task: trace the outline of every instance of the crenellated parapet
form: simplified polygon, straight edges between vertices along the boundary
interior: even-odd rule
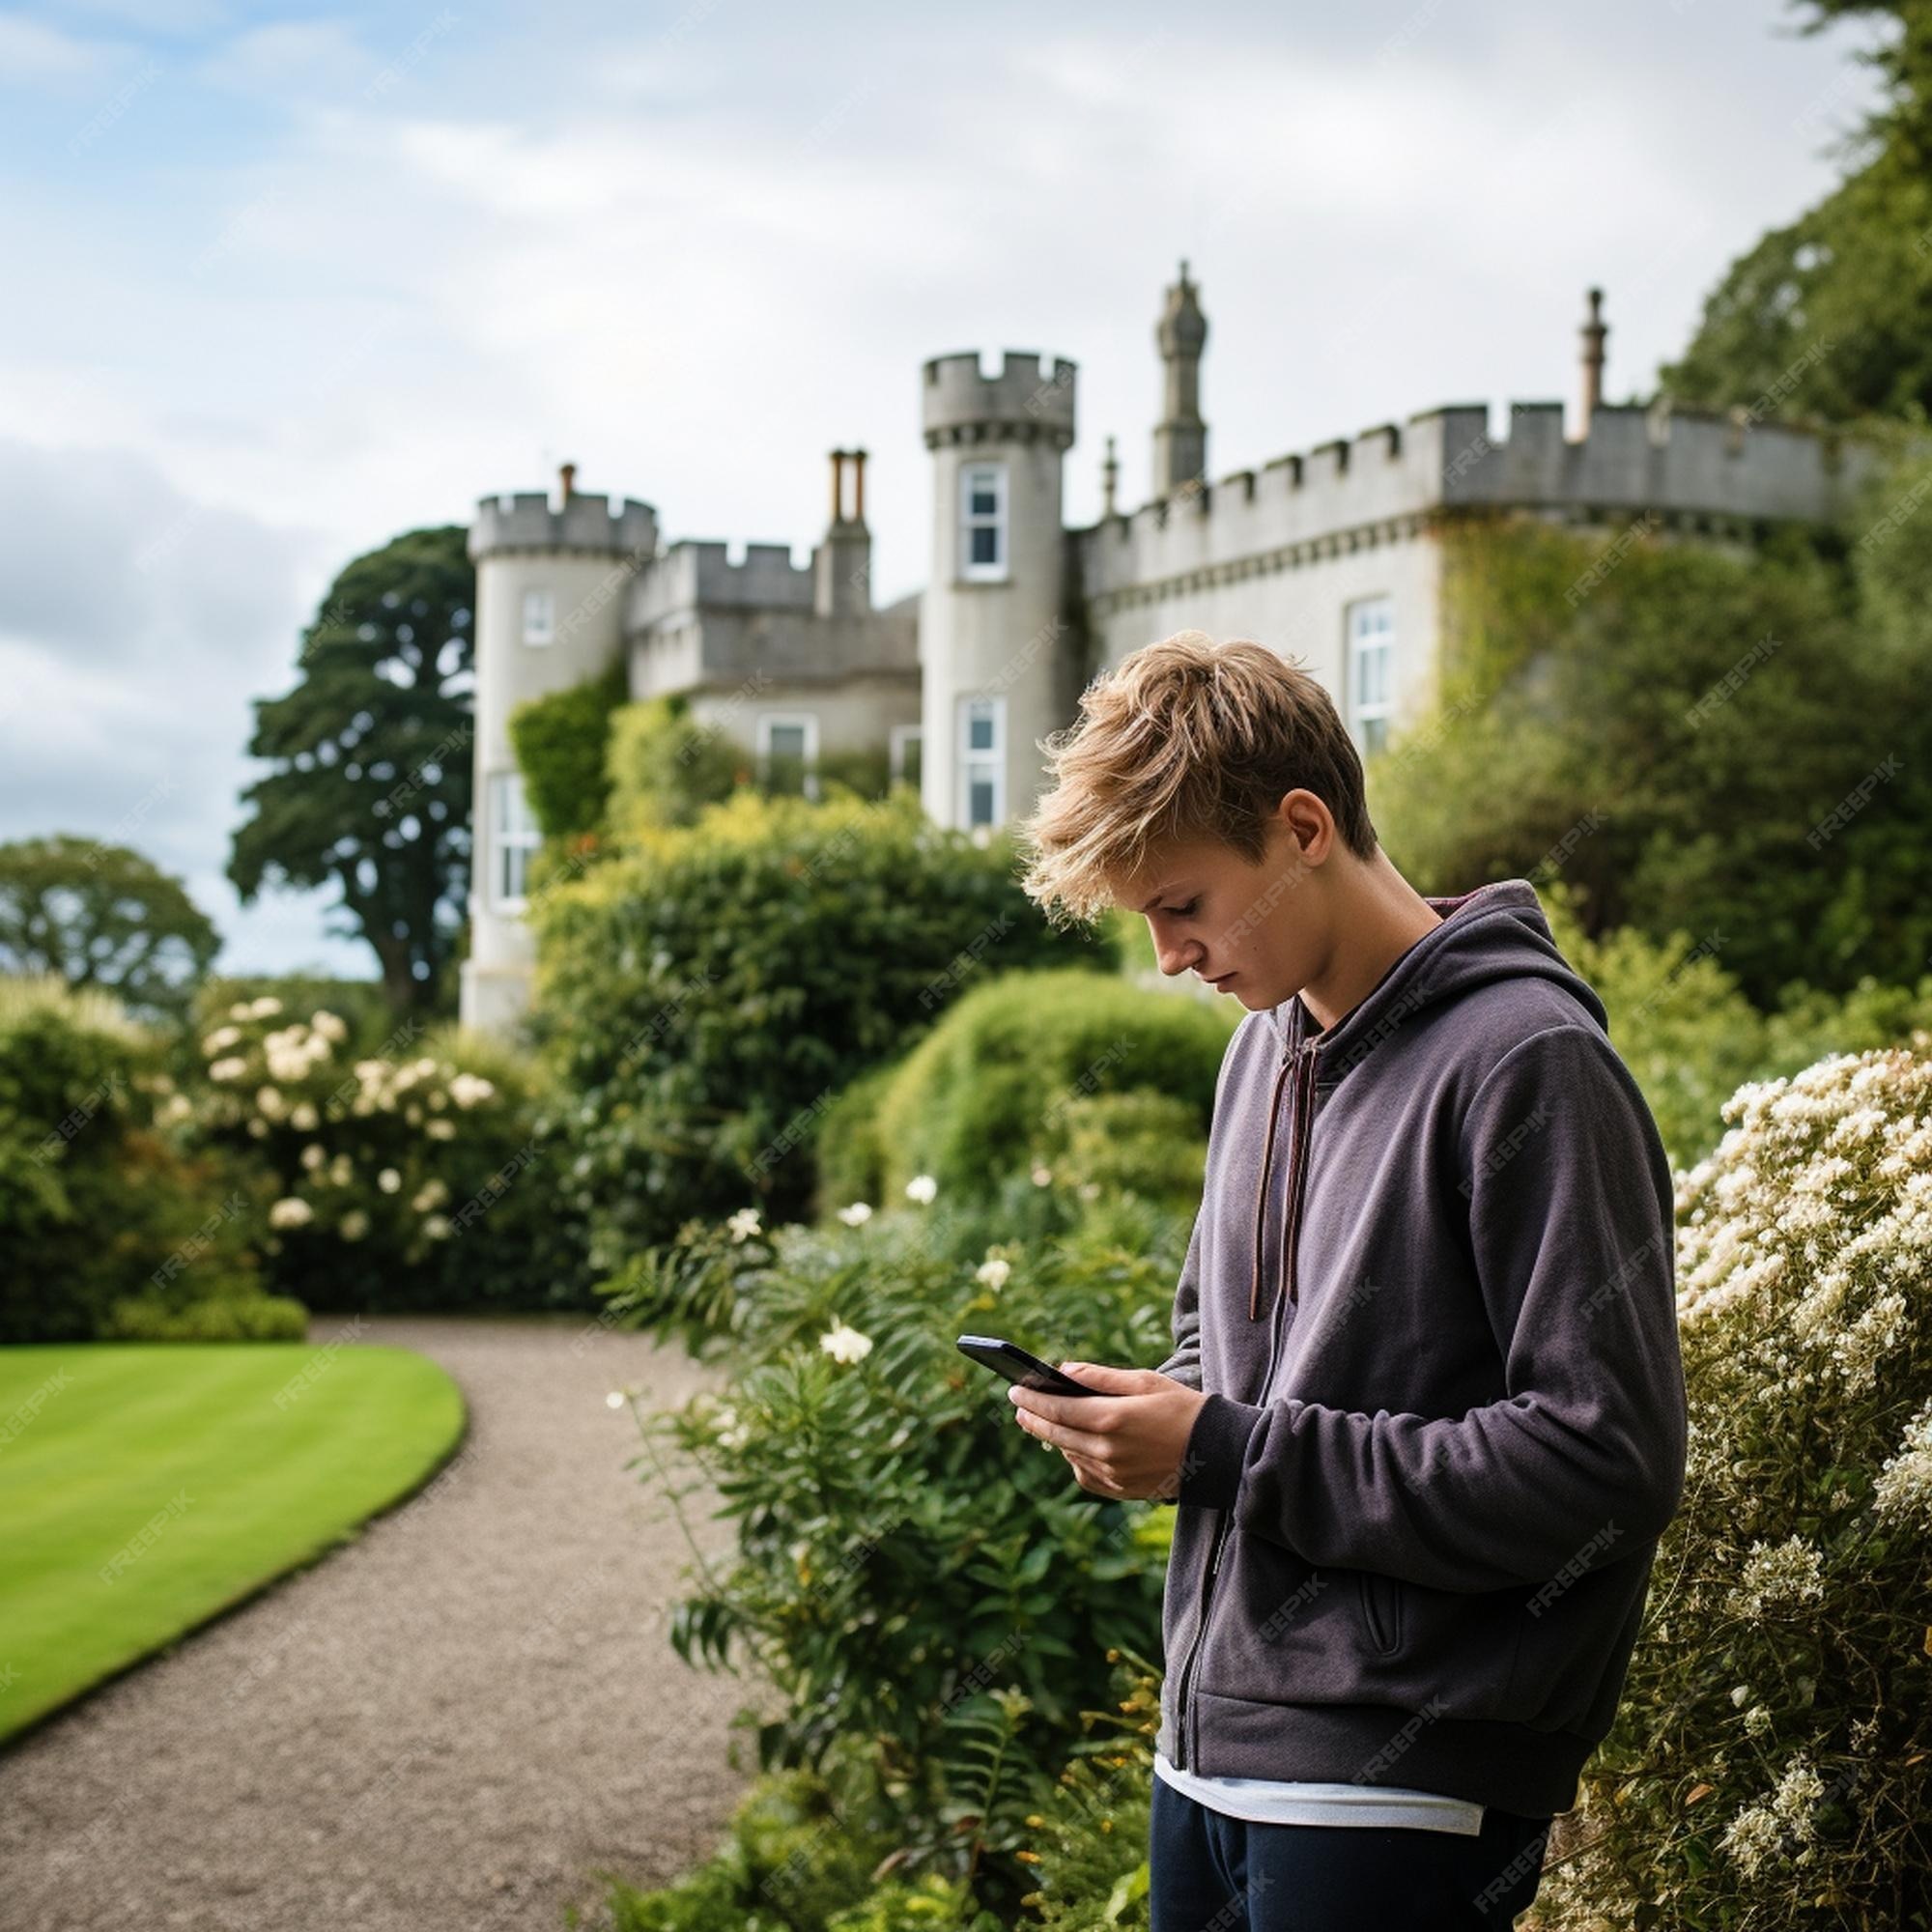
[[[633,635],[670,615],[702,608],[809,611],[813,608],[814,581],[810,565],[794,564],[789,545],[749,542],[740,560],[732,562],[725,542],[686,540],[669,546],[632,586],[624,628]]]
[[[977,351],[932,357],[923,364],[922,410],[925,444],[929,450],[954,443],[1008,440],[1046,442],[1063,451],[1074,441],[1076,364],[1058,356],[1047,366],[1037,353],[1007,351],[998,369],[989,375],[982,370]]]
[[[1442,511],[1495,507],[1607,521],[1654,511],[1665,527],[1723,530],[1781,521],[1826,522],[1837,515],[1876,457],[1864,444],[1823,431],[1734,413],[1597,405],[1584,437],[1566,439],[1560,402],[1512,403],[1505,435],[1492,436],[1487,405],[1442,406],[1206,483],[1191,484],[1074,534],[1086,595],[1100,599],[1134,588],[1185,592],[1254,571],[1289,568],[1414,535]]]
[[[627,497],[616,503],[603,496],[571,494],[556,507],[545,492],[523,492],[480,497],[467,546],[471,560],[515,552],[590,552],[650,558],[658,550],[657,514],[651,504]]]

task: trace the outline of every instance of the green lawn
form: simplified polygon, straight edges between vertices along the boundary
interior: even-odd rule
[[[387,1346],[279,1344],[19,1346],[0,1349],[0,1739],[351,1535],[356,1524],[419,1486],[460,1440],[467,1411],[454,1381],[430,1360]]]

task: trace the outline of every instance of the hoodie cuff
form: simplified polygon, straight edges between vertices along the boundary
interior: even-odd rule
[[[1219,1393],[1209,1393],[1198,1411],[1183,1454],[1176,1502],[1229,1510],[1234,1506],[1244,1471],[1248,1443],[1266,1411],[1261,1406],[1238,1403]]]

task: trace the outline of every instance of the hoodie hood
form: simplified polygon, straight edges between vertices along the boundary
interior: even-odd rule
[[[1266,1013],[1280,1046],[1281,1058],[1271,1096],[1256,1202],[1249,1319],[1260,1319],[1262,1231],[1274,1160],[1281,1090],[1292,1072],[1295,1075],[1289,1151],[1291,1177],[1277,1277],[1290,1303],[1297,1297],[1293,1262],[1305,1181],[1308,1128],[1315,1087],[1334,1085],[1378,1046],[1398,1037],[1406,1019],[1500,979],[1542,978],[1557,983],[1577,1001],[1598,1027],[1607,1030],[1607,1013],[1598,994],[1558,951],[1534,887],[1525,879],[1509,877],[1452,896],[1424,896],[1441,919],[1393,961],[1372,990],[1332,1028],[1318,1031],[1298,992]]]

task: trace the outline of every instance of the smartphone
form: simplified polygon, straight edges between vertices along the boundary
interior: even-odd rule
[[[964,1353],[1013,1382],[1044,1393],[1065,1396],[1102,1396],[1107,1392],[1083,1384],[1006,1339],[964,1334],[958,1338],[956,1346]]]

